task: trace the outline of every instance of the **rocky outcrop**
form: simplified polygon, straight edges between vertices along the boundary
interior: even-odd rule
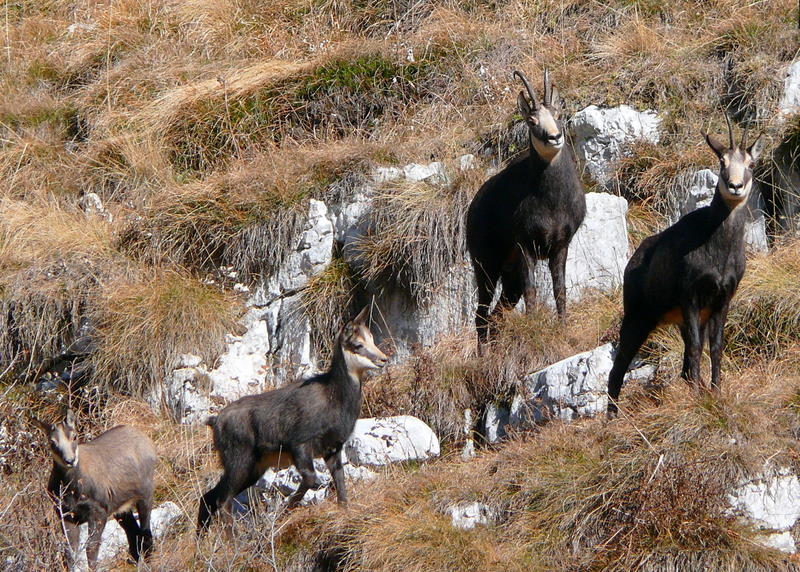
[[[620,285],[627,262],[629,248],[626,218],[628,205],[624,198],[606,193],[587,193],[586,198],[586,217],[571,241],[566,264],[566,283],[568,301],[576,301],[589,290],[608,291]],[[538,299],[544,302],[551,307],[555,307],[551,276],[546,261],[539,261],[536,266],[535,275]]]
[[[451,518],[451,524],[455,527],[464,530],[469,530],[478,525],[489,525],[494,523],[497,519],[496,511],[484,503],[478,502],[473,502],[469,503],[458,503],[447,508],[446,512]]]
[[[786,76],[784,80],[784,87],[782,95],[778,105],[781,114],[788,115],[800,113],[800,59],[790,65],[787,70]]]
[[[287,380],[311,375],[316,361],[312,348],[310,325],[303,305],[303,292],[311,279],[325,270],[338,246],[347,262],[348,249],[369,227],[375,186],[398,179],[444,184],[450,179],[442,163],[377,168],[370,177],[335,183],[344,186],[329,195],[340,199],[329,208],[319,200],[309,200],[306,222],[293,250],[287,255],[278,271],[250,294],[246,304],[247,311],[241,322],[243,333],[228,334],[226,350],[212,365],[192,356],[184,356],[165,380],[165,395],[152,395],[152,401],[165,401],[183,423],[201,423],[211,412],[244,395],[256,393],[281,385]],[[443,334],[461,329],[472,322],[476,303],[471,265],[465,260],[451,268],[440,282],[421,301],[401,288],[383,288],[373,293],[380,315],[374,326],[377,341],[392,346],[395,362],[406,358],[415,346],[430,346]],[[587,197],[587,216],[573,239],[569,252],[566,277],[568,297],[572,302],[591,289],[606,290],[620,285],[628,251],[626,220],[627,202],[620,197],[602,193],[589,193]],[[544,261],[537,264],[536,277],[539,297],[546,304],[554,305],[550,274]],[[473,155],[458,158],[456,169],[472,169],[476,160]],[[239,285],[242,293],[249,290]]]
[[[355,465],[379,466],[397,462],[427,460],[440,454],[439,439],[428,425],[413,416],[403,415],[397,417],[358,419],[352,434],[344,446],[344,452],[348,461]]]
[[[607,390],[608,378],[616,352],[612,344],[608,343],[593,350],[581,353],[563,360],[524,378],[510,407],[509,424],[513,427],[528,427],[546,420],[555,419],[569,421],[579,417],[592,416],[605,413],[608,401]],[[655,372],[655,367],[635,362],[625,377],[626,381],[651,379]]]
[[[795,541],[791,531],[800,516],[800,481],[788,468],[780,468],[773,471],[766,471],[754,478],[743,482],[728,498],[731,507],[729,513],[740,517],[763,533],[757,540],[765,546],[793,554],[797,552]]]
[[[625,152],[626,147],[636,140],[643,140],[653,143],[658,143],[660,137],[659,133],[660,119],[654,111],[639,112],[626,104],[611,108],[602,108],[592,105],[575,114],[569,122],[573,132],[579,158],[585,162],[586,168],[594,179],[604,185],[608,181],[612,173],[614,164]]]
[[[98,564],[112,560],[123,554],[127,555],[128,543],[126,535],[123,529],[114,519],[110,519],[107,523],[102,535],[101,545],[98,557]],[[167,501],[156,508],[151,513],[151,530],[155,539],[163,537],[176,523],[184,514],[175,503]],[[80,528],[80,544],[78,557],[72,569],[73,572],[82,572],[89,569],[86,557],[85,548],[88,535],[88,524],[83,524]]]
[[[227,349],[212,367],[195,359],[181,360],[165,381],[167,399],[176,417],[185,423],[202,422],[209,412],[244,395],[256,393],[283,383],[285,379],[312,372],[314,361],[311,352],[310,326],[303,310],[302,290],[312,278],[324,270],[332,259],[334,229],[324,202],[310,200],[307,222],[294,250],[288,256],[277,272],[247,300],[248,311],[242,320],[243,335],[229,335],[226,341]]]

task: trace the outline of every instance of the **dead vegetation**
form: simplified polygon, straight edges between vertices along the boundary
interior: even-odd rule
[[[310,198],[337,203],[376,166],[444,160],[452,177],[447,184],[395,182],[376,190],[374,228],[358,245],[358,268],[339,259],[311,282],[302,299],[324,349],[360,285],[400,285],[422,301],[463,256],[463,211],[491,165],[514,154],[512,69],[538,78],[546,66],[564,98],[567,115],[591,103],[655,109],[663,116],[662,144],[636,147],[618,169],[617,190],[632,202],[628,219],[633,243],[665,225],[671,191],[693,169],[712,166],[697,129],[721,121],[720,109],[772,137],[772,165],[761,177],[783,202],[774,211],[773,235],[785,232],[798,201],[780,194],[795,183],[799,128],[795,118],[781,124],[774,116],[782,69],[797,56],[796,3],[787,0],[683,2],[657,0],[458,2],[192,0],[55,1],[6,3],[0,57],[0,353],[25,373],[72,341],[81,318],[90,316],[97,326],[96,381],[103,386],[80,396],[85,433],[120,422],[135,422],[152,434],[160,454],[158,500],[175,500],[189,517],[160,546],[153,566],[165,569],[303,569],[320,562],[346,569],[791,569],[793,563],[752,543],[753,532],[720,512],[725,488],[760,470],[765,460],[796,466],[799,423],[797,243],[780,237],[772,254],[752,260],[731,312],[722,395],[699,394],[675,381],[683,350],[676,332],[663,329],[647,347],[667,389],[629,392],[632,417],[604,426],[599,420],[549,426],[463,464],[449,456],[428,465],[387,469],[385,479],[357,488],[354,508],[342,513],[328,503],[275,520],[261,514],[236,528],[233,545],[217,530],[197,544],[190,526],[201,492],[218,473],[205,429],[184,428],[150,414],[142,401],[128,398],[157,386],[180,352],[200,353],[211,364],[226,333],[234,331],[241,302],[203,280],[222,265],[235,267],[248,283],[257,283],[277,267],[299,235]],[[474,337],[457,332],[367,385],[366,414],[415,414],[433,426],[451,453],[461,443],[465,408],[479,417],[486,402],[508,400],[521,376],[613,337],[620,308],[618,292],[585,300],[562,327],[547,310],[504,316],[496,346],[486,360],[473,357]],[[0,381],[0,425],[19,437],[12,452],[1,450],[0,567],[59,569],[61,541],[43,495],[45,452],[23,417],[29,412],[55,415],[61,403],[39,403],[14,370]],[[443,512],[451,502],[481,500],[500,511],[496,525],[457,531]],[[99,194],[114,221],[82,212],[77,199],[87,191]],[[456,157],[475,151],[477,168],[457,175]]]
[[[465,564],[470,569],[680,569],[684,568],[778,570],[793,569],[793,564],[783,556],[752,543],[752,531],[725,512],[727,491],[749,475],[758,474],[767,460],[777,466],[795,466],[797,451],[791,428],[796,422],[793,400],[797,390],[798,376],[758,368],[744,372],[717,396],[689,390],[680,382],[653,395],[638,392],[635,416],[608,424],[597,420],[549,426],[536,435],[517,438],[496,452],[486,452],[470,462],[444,461],[377,483],[359,493],[356,506],[345,512],[328,505],[298,517],[281,542],[302,542],[311,550],[334,556],[341,569],[439,570]],[[456,502],[488,503],[497,516],[495,524],[461,532],[451,526],[445,509]]]

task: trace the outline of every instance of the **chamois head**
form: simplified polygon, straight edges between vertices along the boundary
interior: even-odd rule
[[[79,458],[79,448],[75,426],[75,417],[72,410],[68,408],[64,421],[54,424],[44,423],[38,420],[34,420],[34,423],[39,426],[48,437],[50,446],[54,461],[61,466],[68,468],[73,468],[77,466]]]
[[[344,354],[346,363],[349,371],[360,378],[366,371],[383,367],[388,360],[387,356],[376,346],[371,332],[368,327],[367,323],[369,316],[369,307],[367,306],[352,320],[345,325],[341,333],[340,341]]]
[[[531,143],[539,156],[545,161],[551,161],[557,156],[564,144],[563,129],[560,120],[560,103],[558,90],[550,84],[548,70],[544,72],[544,100],[540,103],[523,73],[515,70],[512,74],[521,80],[527,91],[530,103],[521,90],[518,96],[518,107],[529,129]]]
[[[717,156],[720,162],[718,189],[723,199],[730,205],[734,207],[745,202],[752,186],[752,166],[762,151],[763,144],[761,134],[748,148],[747,143],[747,129],[744,130],[741,143],[737,145],[734,140],[733,130],[729,119],[726,113],[725,117],[728,130],[728,142],[727,146],[718,136],[708,134],[705,130],[701,131],[708,144]]]

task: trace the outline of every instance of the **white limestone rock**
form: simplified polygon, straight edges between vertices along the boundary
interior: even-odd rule
[[[352,434],[344,446],[344,451],[348,461],[354,465],[363,465],[380,466],[395,462],[426,460],[440,455],[440,447],[438,438],[428,425],[413,416],[404,415],[395,417],[359,419]]]
[[[671,223],[675,222],[684,215],[696,209],[709,205],[712,201],[719,178],[717,173],[709,169],[701,169],[695,173],[689,181],[686,195],[676,197],[675,204],[671,218]],[[766,232],[766,220],[764,214],[764,202],[760,195],[750,198],[750,205],[743,207],[751,210],[745,223],[745,242],[747,249],[753,252],[767,252],[769,247]]]
[[[569,122],[573,131],[579,157],[584,161],[589,172],[599,183],[604,184],[609,180],[614,164],[624,153],[626,146],[637,140],[643,140],[658,144],[660,136],[659,131],[661,120],[654,111],[639,112],[626,104],[611,108],[602,108],[592,105],[575,114]]]
[[[568,253],[565,278],[568,302],[575,302],[588,290],[609,291],[622,283],[624,269],[627,263],[629,249],[626,216],[628,205],[624,198],[606,193],[587,193],[586,198],[587,213],[584,220],[571,241]],[[535,270],[535,277],[537,292],[537,299],[554,308],[555,304],[552,289],[552,279],[546,261],[538,261]]]
[[[458,503],[447,508],[446,512],[451,518],[452,526],[464,530],[470,530],[479,525],[489,525],[494,523],[497,519],[496,511],[484,503],[475,502],[469,503]]]
[[[508,426],[510,418],[510,412],[508,408],[491,402],[486,408],[483,421],[483,429],[482,431],[484,439],[489,443],[496,443],[504,439],[507,435],[505,428]]]
[[[270,509],[274,509],[282,504],[299,488],[301,480],[300,474],[295,467],[291,467],[277,471],[269,468],[253,487],[257,493],[261,494]],[[322,459],[315,459],[314,464],[319,482],[322,486],[318,490],[308,490],[299,504],[304,505],[318,504],[333,493],[331,489],[332,478],[325,463]],[[370,481],[376,478],[378,474],[366,467],[356,467],[345,461],[343,466],[346,482]],[[249,500],[248,491],[244,491],[236,497],[234,506],[236,514],[245,514],[249,509]]]
[[[476,164],[476,159],[475,155],[471,154],[465,154],[458,157],[459,170],[463,172],[475,168]]]
[[[286,258],[280,269],[263,286],[258,288],[247,301],[247,312],[241,321],[244,331],[241,335],[229,334],[226,339],[226,349],[219,357],[214,367],[182,358],[177,369],[168,376],[165,382],[168,403],[182,423],[201,423],[211,413],[223,405],[246,395],[262,392],[271,387],[279,385],[286,379],[311,374],[314,361],[311,351],[310,325],[303,308],[301,291],[312,277],[322,272],[332,259],[334,231],[325,203],[311,199],[309,203],[308,219],[293,251]]]
[[[449,180],[443,164],[437,161],[427,164],[427,165],[412,163],[403,167],[403,174],[406,179],[413,181],[426,181],[432,183],[443,184],[447,184]]]
[[[441,162],[436,161],[428,164],[409,163],[401,168],[381,166],[374,169],[372,175],[374,182],[379,184],[403,178],[412,181],[425,181],[436,184],[447,184],[449,179],[444,166]]]
[[[329,218],[327,206],[319,200],[311,199],[309,202],[308,219],[294,249],[286,258],[278,272],[268,280],[268,290],[272,293],[279,295],[289,292],[294,292],[306,286],[310,279],[324,270],[332,259],[333,245],[333,224]]]
[[[333,223],[335,240],[340,244],[345,244],[351,242],[356,238],[364,233],[368,225],[366,220],[372,208],[372,189],[367,186],[363,186],[353,191],[348,198],[347,202],[340,203],[331,207],[330,213]]]
[[[102,534],[101,545],[98,557],[98,564],[109,561],[122,554],[128,555],[128,542],[125,532],[113,517],[107,523]],[[163,537],[183,514],[180,508],[175,503],[168,501],[155,508],[151,513],[151,530],[155,540]],[[82,572],[88,569],[88,562],[86,558],[85,548],[88,537],[88,523],[80,526],[80,540],[78,557],[72,568],[73,572]]]
[[[779,104],[779,110],[781,114],[788,115],[800,113],[800,59],[790,65],[787,70],[786,76],[784,80],[784,89]]]
[[[613,365],[615,350],[610,342],[595,349],[572,356],[525,377],[511,405],[509,424],[514,427],[524,427],[552,419],[559,419],[569,421],[579,417],[605,414],[608,402],[607,390],[608,376]],[[626,381],[633,379],[647,380],[655,374],[655,367],[634,362],[633,366],[626,375]]]
[[[766,533],[758,539],[763,545],[792,553],[796,552],[795,543],[790,531],[800,517],[800,480],[787,468],[780,468],[776,470],[768,470],[752,479],[742,482],[738,488],[728,496],[730,507],[730,514],[739,516]]]
[[[378,343],[388,343],[393,349],[392,361],[396,363],[408,357],[415,346],[430,347],[442,335],[459,329],[473,321],[476,302],[473,274],[471,264],[466,261],[451,268],[443,279],[424,300],[416,299],[402,289],[389,290],[382,289],[372,292],[376,304],[381,310],[382,319],[375,322],[372,327],[375,338]]]
[[[95,192],[86,192],[79,199],[79,205],[85,213],[103,218],[109,222],[113,222],[113,215],[105,209],[101,199]]]

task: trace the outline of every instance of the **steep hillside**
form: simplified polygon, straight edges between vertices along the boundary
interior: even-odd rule
[[[800,391],[800,246],[797,241],[800,188],[800,115],[782,111],[787,68],[800,57],[797,4],[792,1],[543,0],[487,2],[376,0],[199,0],[19,1],[4,4],[3,52],[0,59],[0,416],[0,569],[60,569],[60,535],[43,490],[49,454],[27,417],[55,418],[67,401],[80,410],[80,432],[90,436],[119,422],[134,423],[153,436],[161,456],[157,499],[176,501],[189,517],[161,542],[152,566],[164,569],[634,569],[790,569],[797,562],[754,541],[762,533],[725,512],[729,491],[769,467],[797,471]],[[448,322],[432,311],[436,335],[404,339],[407,324],[385,322],[404,312],[383,307],[382,340],[403,358],[367,384],[364,415],[415,414],[431,426],[443,441],[444,456],[423,466],[413,463],[382,469],[381,479],[355,487],[353,507],[341,512],[332,502],[280,516],[258,514],[237,524],[230,543],[221,529],[197,542],[191,529],[198,497],[219,472],[205,427],[179,424],[169,393],[175,370],[197,355],[195,385],[213,384],[232,337],[252,334],[251,310],[279,300],[285,313],[312,332],[301,361],[287,340],[297,322],[270,325],[270,360],[258,371],[261,385],[282,382],[324,363],[335,332],[359,305],[392,292],[416,309],[441,298],[466,260],[463,223],[465,208],[484,179],[523,148],[512,70],[524,70],[538,88],[545,67],[560,90],[567,118],[590,105],[654,110],[660,120],[660,140],[628,144],[607,181],[598,181],[580,164],[587,192],[604,191],[628,199],[627,224],[631,246],[669,223],[698,169],[717,168],[699,130],[724,131],[723,109],[741,129],[765,132],[769,144],[756,173],[769,235],[769,252],[753,254],[731,311],[720,395],[695,391],[679,381],[682,345],[676,330],[653,335],[643,353],[659,370],[653,384],[625,391],[628,415],[610,424],[588,419],[514,434],[508,442],[479,448],[477,459],[460,461],[466,408],[477,419],[490,403],[507,405],[525,374],[615,338],[621,311],[620,289],[585,294],[561,325],[547,308],[503,317],[494,350],[478,359],[469,308]],[[275,286],[306,234],[310,213],[324,208],[332,222],[326,259],[310,278]],[[346,252],[337,225],[370,188],[370,226]],[[490,525],[464,531],[451,526],[447,509],[458,502],[483,502],[492,515]],[[73,388],[41,380],[64,352],[82,356],[61,369],[90,372]],[[383,176],[410,164],[426,165],[440,161],[447,176],[416,180]]]

